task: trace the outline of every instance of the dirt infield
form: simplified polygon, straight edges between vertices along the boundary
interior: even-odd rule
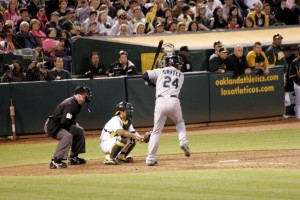
[[[87,165],[77,166],[68,166],[68,168],[60,170],[50,170],[48,164],[42,164],[13,167],[3,168],[0,171],[0,176],[32,176],[55,175],[78,174],[101,174],[124,173],[137,173],[150,172],[167,171],[190,170],[220,169],[245,168],[281,168],[300,169],[300,149],[292,149],[288,150],[276,150],[254,151],[228,152],[192,153],[191,157],[187,158],[182,154],[178,154],[158,155],[158,159],[159,165],[154,167],[145,166],[145,157],[135,157],[135,163],[126,163],[114,166],[105,166],[102,162],[102,160],[88,160]],[[204,134],[231,133],[251,132],[267,130],[272,130],[288,128],[300,128],[300,121],[293,119],[287,119],[274,122],[265,122],[244,124],[208,127],[187,126],[188,134]],[[54,142],[51,139],[31,138],[16,141],[20,143]],[[174,128],[170,127],[165,135],[174,134]],[[95,134],[89,134],[88,138],[99,137]],[[15,142],[7,142],[5,145],[15,144]]]

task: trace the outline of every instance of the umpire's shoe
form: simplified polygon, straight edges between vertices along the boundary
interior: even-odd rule
[[[85,159],[81,158],[77,157],[79,156],[73,156],[75,157],[70,157],[68,160],[68,164],[71,165],[77,165],[86,164],[87,161]]]
[[[188,157],[190,157],[191,154],[189,148],[188,144],[184,144],[181,146],[180,147],[183,151],[185,156]]]
[[[67,164],[61,161],[63,160],[60,160],[62,159],[52,158],[50,165],[50,169],[56,169],[67,168]]]

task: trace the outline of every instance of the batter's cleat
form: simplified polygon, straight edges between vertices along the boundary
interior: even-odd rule
[[[134,161],[132,157],[130,156],[125,157],[125,155],[123,154],[121,154],[117,156],[116,160],[119,162],[132,163]]]
[[[85,159],[81,158],[80,159],[77,155],[76,157],[70,157],[68,160],[68,165],[77,165],[86,164],[87,161]]]
[[[61,159],[53,158],[52,158],[49,168],[52,169],[58,169],[67,168],[67,164],[61,161]]]
[[[189,146],[187,144],[183,144],[183,145],[179,147],[183,150],[185,156],[188,157],[190,157],[191,153],[190,154]]]
[[[157,166],[158,164],[158,162],[156,161],[153,163],[146,163],[147,166]]]
[[[116,165],[119,163],[114,159],[110,158],[110,155],[107,155],[106,158],[103,163],[106,165]]]

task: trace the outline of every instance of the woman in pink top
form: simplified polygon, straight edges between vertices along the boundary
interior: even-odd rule
[[[18,8],[18,1],[16,0],[9,0],[8,3],[8,8],[5,12],[5,19],[8,20],[12,20],[14,23],[15,26],[17,23],[21,18]]]
[[[32,19],[30,22],[30,34],[31,32],[33,36],[35,36],[37,41],[39,45],[39,47],[42,47],[43,43],[43,42],[46,38],[46,34],[40,29],[40,22],[36,19]]]
[[[43,41],[43,49],[45,53],[50,55],[50,57],[54,58],[55,56],[55,52],[63,50],[64,44],[64,42],[61,42],[55,39],[56,37],[56,29],[52,28],[49,28],[48,31],[49,31],[47,39]]]

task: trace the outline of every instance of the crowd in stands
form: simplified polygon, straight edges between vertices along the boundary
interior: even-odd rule
[[[149,0],[145,1],[141,0],[122,0],[118,1],[104,0],[8,0],[0,0],[0,53],[11,53],[17,55],[29,55],[33,57],[33,61],[37,61],[41,58],[47,57],[53,62],[52,67],[55,67],[56,57],[63,57],[63,66],[64,70],[70,71],[71,56],[72,56],[71,48],[72,44],[77,38],[83,37],[124,36],[138,34],[154,34],[161,33],[170,34],[175,33],[218,30],[219,29],[235,29],[265,27],[273,26],[294,25],[299,24],[300,9],[299,8],[299,0],[202,0]],[[40,71],[40,80],[52,80],[54,77],[45,76]],[[32,71],[32,66],[25,68]],[[27,80],[26,77],[22,78],[18,77],[21,80]],[[34,62],[29,65],[37,64],[39,62]]]

